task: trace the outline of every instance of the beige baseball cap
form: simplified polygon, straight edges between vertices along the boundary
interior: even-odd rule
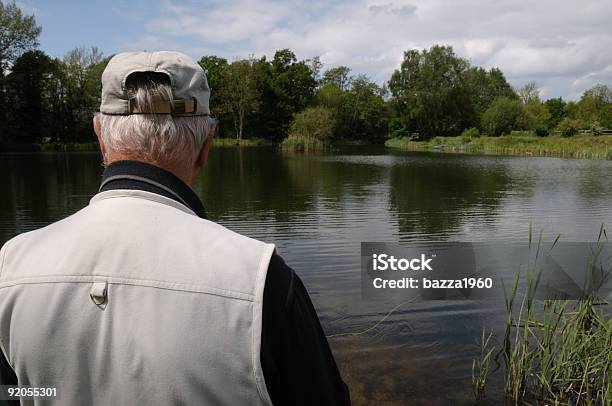
[[[209,103],[210,91],[204,70],[188,56],[182,53],[169,51],[162,51],[158,52],[130,52],[120,53],[112,57],[102,75],[102,90],[100,112],[104,114],[115,115],[146,114],[171,114],[175,116],[203,116],[210,115]],[[136,73],[151,73],[162,73],[167,75],[171,85],[173,100],[156,102],[153,106],[144,109],[138,106],[134,98],[130,95],[126,86],[126,81],[129,76]]]

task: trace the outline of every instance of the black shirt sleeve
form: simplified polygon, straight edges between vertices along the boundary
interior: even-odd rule
[[[350,405],[349,389],[342,380],[315,310],[305,287],[300,279],[290,267],[286,265],[283,259],[275,252],[270,261],[264,291],[262,336],[261,347],[261,362],[267,389],[274,405]]]
[[[0,350],[0,385],[18,385],[18,383],[16,375],[12,368],[4,356],[3,352]],[[10,401],[6,400],[0,400],[0,406],[8,405],[7,406],[19,405],[21,401],[15,400]]]
[[[0,385],[17,385],[17,378],[15,373],[10,365],[4,356],[3,352],[0,350]]]

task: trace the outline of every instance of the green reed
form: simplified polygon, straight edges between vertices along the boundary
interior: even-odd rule
[[[612,405],[612,319],[604,313],[609,304],[599,299],[595,293],[590,293],[580,300],[550,300],[538,301],[534,299],[541,273],[537,266],[537,260],[542,248],[542,233],[535,247],[535,259],[527,264],[525,293],[519,299],[518,288],[520,272],[516,275],[512,287],[506,292],[505,299],[507,317],[501,349],[494,359],[502,358],[505,394],[516,404],[523,403],[570,405]],[[599,259],[607,237],[603,225],[590,259],[585,284],[585,292],[597,292],[610,273],[601,267]],[[488,367],[491,361],[490,336],[485,340],[483,332],[480,357],[473,362],[472,385],[476,399],[483,398]],[[530,226],[530,248],[533,246]]]
[[[475,399],[479,400],[483,398],[492,359],[492,355],[495,347],[491,345],[491,339],[493,335],[492,333],[487,334],[483,328],[481,339],[478,343],[480,350],[480,357],[473,360],[472,367],[472,387]]]

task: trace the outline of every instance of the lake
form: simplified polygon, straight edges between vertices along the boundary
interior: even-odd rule
[[[469,403],[471,360],[479,352],[475,343],[483,328],[499,323],[503,314],[500,307],[476,301],[428,301],[404,304],[362,298],[360,276],[360,242],[365,241],[399,242],[405,244],[427,241],[527,241],[529,223],[549,240],[560,234],[563,241],[595,241],[601,224],[612,225],[612,161],[506,157],[403,152],[377,147],[353,147],[319,155],[285,154],[268,147],[213,149],[206,172],[193,187],[203,200],[210,218],[233,230],[277,245],[279,252],[303,279],[315,304],[355,404],[430,404]],[[20,233],[37,228],[71,214],[86,205],[98,188],[102,169],[99,154],[90,153],[0,154],[0,244]],[[488,401],[499,402],[502,392],[499,380],[493,379]]]

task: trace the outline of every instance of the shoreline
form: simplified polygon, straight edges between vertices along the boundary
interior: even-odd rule
[[[19,153],[42,152],[99,152],[99,145],[97,141],[80,143],[76,142],[59,143],[61,142],[40,143],[7,145],[0,145],[0,153]],[[228,147],[232,148],[237,147],[278,147],[282,143],[262,138],[249,138],[245,139],[225,138],[215,138],[213,142],[214,147]],[[331,145],[336,147],[355,146],[366,146],[383,145],[381,144],[375,144],[360,140],[346,139],[342,139],[332,143]]]
[[[544,137],[538,137],[534,135],[522,134],[515,134],[497,137],[482,136],[467,139],[463,137],[436,137],[427,141],[416,141],[406,138],[393,138],[386,141],[385,147],[413,151],[441,152],[509,156],[526,156],[549,157],[570,158],[600,160],[612,160],[612,135],[595,136],[591,135],[578,135],[571,137],[562,137],[555,135]]]
[[[466,139],[465,137],[435,137],[427,141],[415,141],[409,138],[390,138],[383,145],[392,150],[418,151],[465,154],[528,157],[551,157],[598,160],[612,160],[612,135],[578,135],[571,137],[562,137],[555,135],[544,137],[526,134],[515,134],[497,137],[484,136]],[[27,144],[0,147],[0,153],[41,152],[99,152],[99,146],[97,141],[83,143],[59,143]],[[262,138],[237,139],[229,138],[214,138],[214,147],[240,148],[245,147],[277,146],[282,144]],[[355,146],[370,146],[381,145],[353,140],[338,140],[330,145],[334,147]]]

